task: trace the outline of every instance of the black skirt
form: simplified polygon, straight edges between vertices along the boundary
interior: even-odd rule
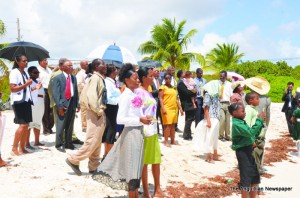
[[[108,104],[107,103],[105,112],[106,116],[106,127],[102,138],[102,142],[104,142],[108,144],[115,144],[113,143],[117,140],[115,139],[116,133],[116,120],[118,109],[118,105],[110,105]]]
[[[32,122],[32,112],[31,103],[30,101],[26,102],[26,101],[19,104],[13,104],[12,107],[15,115],[14,122],[16,124],[27,124],[31,122]]]

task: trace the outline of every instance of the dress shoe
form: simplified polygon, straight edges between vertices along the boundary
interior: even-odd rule
[[[72,144],[70,145],[66,145],[65,148],[67,149],[74,150],[75,148],[76,147]]]
[[[66,161],[66,162],[79,177],[80,175],[81,177],[82,173],[79,168],[79,165],[72,164],[67,158]]]
[[[63,146],[56,147],[57,150],[64,153],[66,152],[64,146]]]
[[[187,137],[189,138],[184,138],[184,140],[191,141],[192,139],[192,137]]]
[[[89,173],[91,174],[95,174],[97,172],[97,168],[96,170],[90,170]]]
[[[84,142],[78,139],[74,140],[73,139],[72,143],[75,144],[83,145],[84,143]]]

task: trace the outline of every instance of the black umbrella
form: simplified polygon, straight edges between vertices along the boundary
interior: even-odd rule
[[[162,67],[162,64],[159,62],[154,60],[148,59],[146,60],[140,61],[138,62],[138,66],[143,67],[151,67],[153,68]]]
[[[0,58],[4,58],[9,60],[14,61],[16,55],[26,55],[28,61],[35,61],[42,60],[46,58],[49,58],[49,53],[47,50],[40,46],[36,44],[29,42],[19,41],[21,42],[15,42],[10,44],[4,48],[0,50]]]

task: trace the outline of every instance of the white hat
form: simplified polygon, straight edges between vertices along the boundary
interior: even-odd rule
[[[255,77],[249,78],[244,81],[244,84],[248,87],[253,91],[261,95],[265,95],[269,92],[270,88],[270,84],[269,83],[265,78],[257,76],[258,77]]]
[[[233,82],[231,86],[232,90],[233,90],[239,86],[243,86],[242,87],[244,86],[244,81],[237,81]]]

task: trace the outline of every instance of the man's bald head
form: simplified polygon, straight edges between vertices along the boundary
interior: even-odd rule
[[[81,69],[86,70],[88,66],[88,61],[80,61],[80,65]]]

